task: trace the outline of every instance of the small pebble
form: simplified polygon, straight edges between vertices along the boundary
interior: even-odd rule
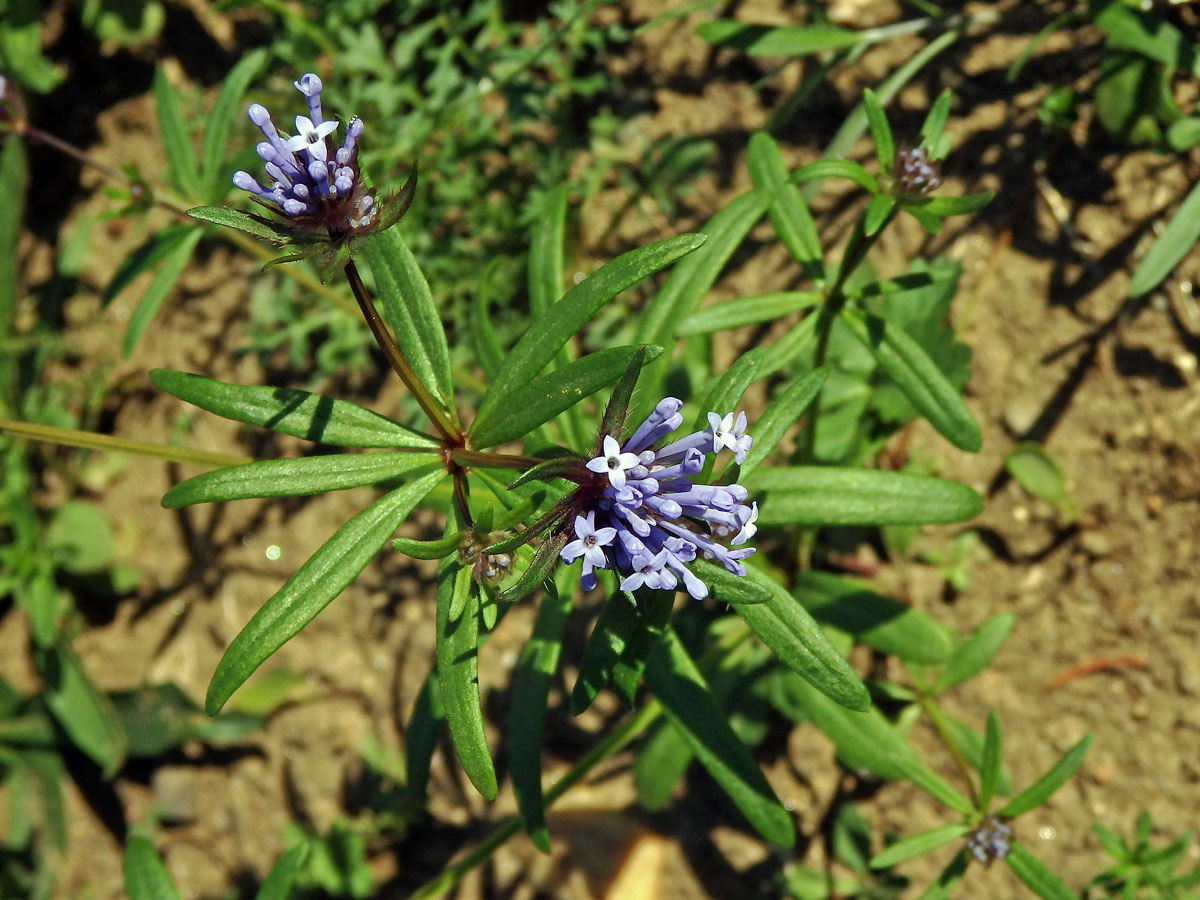
[[[1110,554],[1112,550],[1111,540],[1102,532],[1089,530],[1083,532],[1080,538],[1080,546],[1089,554],[1094,557],[1104,557]]]

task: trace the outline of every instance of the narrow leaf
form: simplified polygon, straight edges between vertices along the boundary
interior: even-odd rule
[[[1037,895],[1045,900],[1078,900],[1077,896],[1044,864],[1025,849],[1023,845],[1013,842],[1005,858],[1006,862],[1019,879]]]
[[[152,269],[185,240],[195,229],[188,226],[177,225],[167,227],[157,231],[123,260],[101,294],[101,305],[107,307],[113,299],[128,287],[137,276]]]
[[[885,194],[880,194],[872,197],[863,215],[862,224],[862,230],[864,235],[869,237],[873,236],[889,222],[896,205],[895,197]]]
[[[565,343],[605,304],[630,287],[700,247],[707,238],[701,234],[686,234],[630,251],[611,261],[576,285],[529,328],[505,359],[481,405],[471,431],[484,428],[498,405],[514,392],[527,385],[546,367]]]
[[[606,406],[599,433],[603,435],[612,435],[621,439],[632,394],[642,367],[645,363],[647,347],[643,344],[635,352],[615,387]]]
[[[967,799],[945,780],[913,755],[897,760],[897,765],[905,777],[942,804],[965,816],[973,813],[973,806]]]
[[[179,895],[152,843],[146,838],[139,835],[130,836],[125,847],[123,865],[125,890],[130,900],[179,900]]]
[[[829,374],[828,368],[820,368],[796,380],[784,388],[759,418],[748,430],[753,439],[753,445],[740,468],[740,478],[744,478],[753,472],[779,443],[785,433],[800,417],[816,397]]]
[[[719,303],[694,313],[682,322],[677,330],[677,335],[705,334],[765,322],[770,322],[797,311],[815,306],[822,299],[818,292],[789,291],[739,298]]]
[[[567,209],[567,187],[561,184],[548,195],[531,235],[527,275],[529,290],[530,313],[534,318],[539,317],[562,296],[563,288],[565,225]]]
[[[445,715],[441,700],[436,668],[431,671],[418,695],[408,726],[404,731],[405,753],[406,791],[410,799],[423,809],[427,802],[427,789],[432,757],[438,741]]]
[[[790,179],[794,183],[800,183],[832,177],[838,177],[852,181],[873,194],[878,194],[880,190],[879,182],[860,165],[848,160],[826,158],[803,166],[793,172]]]
[[[625,650],[633,633],[639,617],[632,595],[617,590],[609,597],[596,621],[579,663],[579,669],[571,696],[571,714],[577,716],[588,708],[598,693],[610,680],[614,666]]]
[[[648,686],[695,755],[765,840],[782,847],[790,847],[796,838],[790,814],[785,810],[746,748],[738,738],[715,703],[706,683],[674,632],[667,628],[645,668]]]
[[[965,835],[970,831],[969,826],[959,823],[934,828],[895,842],[871,858],[869,865],[873,868],[887,868],[928,852]]]
[[[989,664],[1013,627],[1015,619],[1011,613],[1000,613],[990,618],[969,638],[956,649],[932,689],[932,693],[938,694],[971,678]]]
[[[201,176],[203,180],[203,197],[216,204],[227,194],[230,176],[226,169],[224,156],[231,129],[249,83],[258,73],[269,55],[264,47],[247,53],[223,76],[222,86],[212,111],[206,122],[201,152]]]
[[[698,35],[715,46],[736,48],[752,56],[800,56],[830,50],[852,47],[864,40],[864,36],[858,32],[827,24],[792,26],[772,26],[749,24],[734,20],[723,19],[701,24],[696,29]]]
[[[151,381],[160,389],[180,399],[220,416],[311,441],[343,447],[437,449],[441,446],[433,439],[350,402],[296,389],[228,384],[200,376],[167,369],[155,369],[150,372]]]
[[[742,604],[758,604],[771,602],[774,596],[772,592],[746,576],[739,576],[728,571],[722,566],[697,558],[688,566],[709,589],[709,596],[719,602],[733,605]]]
[[[472,445],[480,448],[501,444],[524,437],[538,426],[624,375],[635,355],[643,354],[647,363],[662,354],[662,348],[655,346],[625,346],[598,351],[535,379],[530,383],[513,391],[494,406],[492,416],[482,424],[478,419],[471,426]]]
[[[255,896],[255,900],[289,900],[292,890],[304,868],[309,856],[310,851],[308,843],[299,843],[280,856],[267,875]]]
[[[795,596],[813,616],[816,621],[835,627],[852,635],[860,642],[886,653],[923,664],[938,664],[946,662],[954,646],[946,628],[921,611],[874,592],[854,581],[826,573],[809,571],[798,574],[794,588]]]
[[[935,196],[917,200],[905,201],[904,208],[909,209],[919,209],[928,214],[943,218],[975,212],[988,204],[994,196],[995,191],[985,191],[961,196]]]
[[[164,68],[156,68],[153,82],[153,91],[160,130],[167,159],[169,183],[184,196],[197,196],[200,189],[199,176],[189,134],[180,109],[179,96],[167,77]]]
[[[628,642],[621,656],[613,666],[612,677],[613,690],[624,705],[631,709],[636,706],[638,689],[644,675],[648,659],[660,642],[670,620],[675,595],[670,592],[639,589],[636,594],[636,600],[640,614],[636,621]]]
[[[939,478],[886,471],[814,466],[772,468],[758,471],[741,482],[752,493],[767,492],[761,503],[760,524],[847,525],[924,524],[957,522],[971,518],[982,509],[982,500],[976,492],[959,483]]]
[[[953,858],[942,871],[937,878],[917,900],[950,900],[952,894],[960,881],[968,866],[971,856],[964,847]]]
[[[963,401],[959,392],[920,345],[901,328],[883,319],[844,309],[841,319],[872,354],[883,371],[891,378],[919,412],[950,442],[961,449],[976,453],[981,445],[980,430]]]
[[[895,154],[895,145],[890,126],[882,104],[873,90],[867,88],[863,90],[862,102],[867,118],[880,171],[885,174],[890,174]],[[867,229],[866,234],[872,234],[874,231]]]
[[[34,650],[38,670],[44,682],[41,697],[69,739],[99,766],[105,778],[114,776],[125,761],[128,741],[119,719],[108,697],[93,684],[74,653],[64,645]]]
[[[952,101],[952,92],[947,89],[942,92],[931,106],[919,131],[922,146],[926,148],[932,158],[936,160],[942,158],[937,154],[937,150],[942,144],[942,137],[949,113]]]
[[[1165,230],[1157,237],[1131,278],[1128,291],[1129,297],[1140,297],[1159,285],[1195,246],[1200,239],[1200,183],[1197,183],[1190,191],[1171,219]]]
[[[666,806],[677,783],[682,778],[694,757],[687,740],[670,722],[660,721],[657,727],[638,749],[633,766],[633,775],[639,803],[646,809],[652,812],[659,811]]]
[[[989,808],[1001,778],[1002,756],[1002,747],[999,721],[994,711],[990,710],[986,726],[981,772],[981,783],[979,809],[986,812]]]
[[[462,542],[464,532],[455,532],[441,539],[432,541],[422,541],[405,538],[398,538],[393,541],[393,549],[416,559],[428,560],[441,559],[457,551]]]
[[[519,811],[526,831],[537,846],[545,852],[550,852],[549,835],[545,825],[542,786],[541,744],[549,690],[558,662],[566,620],[571,610],[572,595],[565,591],[560,595],[550,582],[540,604],[532,635],[525,646],[512,679],[512,703],[509,714],[510,770]]]
[[[445,477],[445,471],[437,471],[396,489],[377,500],[346,523],[302,565],[300,569],[264,604],[235,638],[221,659],[209,685],[205,711],[214,716],[239,686],[274,652],[302,629],[362,571],[399,525],[425,496]]]
[[[1075,744],[1044,774],[1033,784],[1015,797],[996,813],[998,817],[1010,819],[1030,811],[1042,804],[1080,768],[1092,741],[1091,735],[1086,735]]]
[[[747,156],[747,169],[756,188],[774,191],[774,198],[768,211],[770,221],[781,241],[800,265],[809,279],[816,281],[824,278],[823,254],[816,226],[803,195],[791,182],[778,143],[766,132],[756,132],[750,139]]]
[[[573,480],[578,481],[585,474],[589,474],[584,462],[581,458],[572,456],[547,460],[532,467],[524,472],[507,487],[511,491],[532,481],[551,481],[557,479]]]
[[[448,410],[453,410],[454,389],[446,333],[427,281],[411,251],[402,238],[399,229],[393,228],[386,231],[377,232],[356,243],[373,274],[381,303],[381,313],[420,380],[440,398]]]
[[[478,660],[479,594],[468,567],[460,567],[454,558],[444,561],[439,571],[437,594],[437,669],[440,692],[455,751],[468,777],[483,797],[489,801],[495,799],[497,791],[496,776],[485,736],[478,681]],[[462,606],[462,613],[452,620],[452,608]],[[453,515],[446,528],[459,528]]]
[[[203,473],[173,486],[162,498],[164,508],[176,508],[202,502],[221,502],[241,499],[309,495],[387,482],[416,470],[430,471],[442,465],[440,456],[432,453],[387,452],[367,454],[342,454],[259,461]]]
[[[288,240],[288,233],[272,221],[260,216],[221,206],[197,206],[186,211],[188,215],[197,220],[235,229],[278,245]]]
[[[200,228],[191,231],[176,245],[165,254],[146,291],[131,315],[123,340],[122,352],[125,357],[130,354],[144,330],[164,302],[190,260],[193,252],[203,234]]]
[[[756,568],[748,566],[747,581],[770,592],[771,599],[764,603],[738,604],[735,608],[756,634],[779,658],[782,662],[834,701],[850,709],[861,710],[870,708],[869,695],[852,668],[830,643],[808,612],[780,585]]]
[[[755,348],[743,354],[719,377],[713,383],[702,401],[700,410],[694,424],[694,430],[702,430],[707,424],[707,413],[714,412],[721,416],[736,409],[749,385],[761,375],[762,362],[765,352],[764,348]]]
[[[558,555],[572,535],[568,532],[564,531],[545,540],[537,549],[529,566],[516,581],[499,594],[497,601],[503,603],[516,602],[528,596],[540,588],[550,575],[558,561]]]

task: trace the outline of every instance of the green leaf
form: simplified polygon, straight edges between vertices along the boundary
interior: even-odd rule
[[[781,241],[800,265],[809,279],[815,281],[824,279],[823,254],[816,226],[803,195],[791,182],[778,143],[766,132],[756,132],[750,139],[747,156],[747,168],[755,187],[774,192],[774,198],[768,211],[770,221]]]
[[[708,238],[703,247],[673,269],[660,290],[643,309],[638,321],[637,341],[667,345],[681,322],[696,309],[700,301],[715,282],[728,260],[771,203],[772,195],[766,191],[754,190],[738,196],[708,220],[703,229]]]
[[[1012,799],[996,813],[999,818],[1011,819],[1030,811],[1042,804],[1080,768],[1092,741],[1091,734],[1085,736],[1068,750],[1056,763],[1033,784]]]
[[[477,359],[489,382],[498,370],[505,355],[505,352],[491,318],[490,302],[492,290],[491,285],[496,273],[505,263],[504,258],[496,257],[486,266],[475,293],[473,313],[469,318],[468,324]]]
[[[829,375],[829,369],[822,367],[794,381],[781,391],[758,419],[748,430],[753,439],[753,445],[740,468],[740,478],[744,478],[755,471],[777,445],[789,428],[797,421],[816,397]]]
[[[209,715],[215,715],[239,686],[280,647],[301,630],[361,572],[414,508],[447,474],[443,471],[436,471],[385,494],[338,529],[260,609],[234,639],[219,663],[210,683],[205,707]]]
[[[976,632],[956,649],[932,689],[932,694],[939,694],[950,688],[971,678],[989,664],[1013,627],[1015,619],[1011,613],[1000,613],[987,620]]]
[[[257,461],[245,465],[229,467],[203,473],[173,486],[162,498],[164,508],[176,508],[202,502],[222,502],[241,499],[309,495],[389,482],[415,470],[429,471],[443,464],[438,454],[399,451],[367,454],[341,454]]]
[[[127,737],[108,697],[95,687],[73,653],[66,646],[60,646],[36,649],[35,654],[38,670],[44,682],[41,697],[71,741],[98,765],[106,779],[115,775],[126,759]]]
[[[572,536],[569,532],[564,531],[545,539],[537,549],[528,567],[517,580],[504,589],[497,597],[498,602],[507,603],[516,602],[528,596],[540,588],[558,563],[558,554]]]
[[[707,425],[707,414],[711,411],[723,416],[728,412],[734,411],[751,383],[761,376],[761,365],[765,350],[761,348],[753,348],[740,356],[726,371],[713,382],[703,400],[694,425],[694,430],[699,431]]]
[[[489,447],[522,438],[543,423],[621,377],[626,371],[634,357],[643,350],[643,346],[625,346],[595,352],[535,379],[528,384],[513,391],[494,406],[492,416],[481,425],[478,418],[471,428],[473,447]],[[649,362],[662,354],[662,347],[645,346],[645,361]]]
[[[510,772],[520,814],[526,831],[535,844],[546,853],[550,852],[549,834],[545,826],[542,788],[541,746],[548,694],[553,676],[557,668],[566,621],[572,607],[572,594],[566,591],[561,594],[549,583],[539,607],[532,634],[525,646],[513,676],[511,689],[512,697],[508,722]]]
[[[959,522],[971,518],[982,510],[982,498],[968,487],[945,479],[886,471],[814,466],[770,468],[740,479],[750,493],[767,492],[761,504],[759,524],[848,525],[924,524]]]
[[[865,210],[862,221],[862,230],[864,235],[868,237],[873,236],[889,222],[896,206],[896,199],[889,194],[880,194],[873,197]]]
[[[964,847],[955,856],[918,900],[950,900],[951,894],[957,886],[966,870],[971,858],[969,852]]]
[[[597,694],[611,679],[613,667],[624,652],[639,620],[639,615],[631,594],[617,590],[609,597],[596,620],[579,663],[579,669],[572,692],[570,704],[572,715],[577,716],[589,707]]]
[[[715,46],[739,49],[751,56],[799,56],[855,46],[864,40],[862,33],[827,24],[791,26],[771,26],[750,24],[734,20],[723,19],[700,24],[695,31],[700,37]]]
[[[982,774],[984,766],[984,739],[981,734],[962,721],[951,716],[944,716],[946,729],[945,738],[956,746],[970,765]],[[1001,764],[995,792],[1007,795],[1011,793],[1011,785]]]
[[[870,590],[854,581],[825,573],[809,571],[798,574],[793,590],[796,597],[818,622],[832,626],[853,635],[858,641],[883,652],[922,664],[945,663],[954,647],[946,628],[921,611]]]
[[[995,712],[990,710],[987,721],[983,751],[980,795],[978,807],[983,812],[987,811],[994,796],[1001,777],[1002,760],[1001,751],[1001,734],[999,722]]]
[[[180,245],[196,228],[184,225],[172,225],[164,228],[156,232],[122,261],[101,295],[101,305],[107,307],[113,299],[128,287],[137,276],[151,270],[172,251]]]
[[[983,208],[993,199],[995,192],[990,190],[972,194],[959,196],[936,196],[917,199],[906,199],[903,203],[903,208],[908,210],[919,209],[928,214],[943,218],[971,213]]]
[[[381,303],[381,314],[390,328],[421,382],[439,396],[448,410],[453,411],[454,385],[445,330],[426,279],[411,251],[402,238],[399,229],[393,228],[386,231],[376,232],[356,243],[373,274]]]
[[[873,868],[887,868],[933,850],[965,835],[970,831],[969,826],[959,823],[937,827],[911,836],[892,844],[870,859],[869,865]]]
[[[1031,441],[1017,443],[1005,457],[1005,467],[1023,488],[1031,494],[1052,504],[1066,522],[1074,522],[1078,516],[1078,511],[1067,489],[1064,476],[1056,461],[1041,444]]]
[[[1135,52],[1166,67],[1186,71],[1200,77],[1200,54],[1197,47],[1176,28],[1163,19],[1161,15],[1135,9],[1124,3],[1110,2],[1102,4],[1094,19],[1095,24],[1106,32],[1108,47]]]
[[[765,840],[782,847],[791,847],[795,839],[794,827],[789,813],[784,809],[760,770],[715,703],[707,685],[682,644],[671,629],[667,628],[647,664],[646,675],[648,686],[695,755]]]
[[[974,810],[971,803],[947,782],[913,755],[897,760],[897,764],[904,778],[909,780],[945,806],[965,816],[972,814]]]
[[[146,291],[131,315],[123,340],[122,352],[124,356],[129,356],[146,327],[164,302],[190,260],[193,252],[203,234],[202,229],[191,229],[180,241],[166,252]]]
[[[687,566],[695,575],[709,587],[710,597],[719,602],[733,604],[758,604],[771,602],[773,593],[745,576],[739,576],[728,571],[724,567],[702,559],[696,559]]]
[[[264,726],[265,718],[253,715],[233,714],[209,718],[176,684],[169,683],[112,693],[109,698],[127,739],[128,756],[144,758],[159,757],[189,740],[220,742],[236,740]]]
[[[599,434],[619,437],[623,434],[630,401],[642,367],[645,363],[647,348],[643,345],[637,349],[610,395],[601,423]]]
[[[943,143],[942,137],[949,113],[952,101],[952,94],[949,89],[945,89],[931,106],[919,131],[920,142],[932,159],[938,160],[945,155],[938,152]]]
[[[235,229],[263,239],[280,246],[289,240],[290,234],[274,222],[261,216],[222,206],[198,206],[187,210],[188,216],[197,220]]]
[[[818,292],[798,291],[788,291],[738,298],[713,305],[688,316],[677,329],[677,335],[706,334],[747,325],[773,321],[794,312],[812,307],[819,303],[822,295]]]
[[[654,591],[642,588],[636,594],[639,613],[628,642],[621,656],[613,666],[612,677],[613,690],[624,705],[632,710],[636,705],[638,688],[642,680],[649,657],[659,643],[670,619],[674,598],[672,592]]]
[[[665,808],[678,781],[682,778],[694,757],[688,743],[676,728],[668,722],[660,721],[655,729],[639,748],[634,760],[633,773],[639,803],[647,810],[655,812]]]
[[[691,252],[706,242],[706,235],[686,234],[630,251],[609,262],[573,288],[531,325],[505,359],[490,386],[472,426],[472,434],[488,425],[498,406],[519,389],[528,385],[551,361],[563,345],[604,305],[625,290]]]
[[[405,789],[409,797],[419,808],[424,809],[427,803],[428,782],[433,752],[436,748],[445,714],[440,695],[436,669],[428,676],[417,698],[408,726],[404,732],[406,785]]]
[[[1077,896],[1049,869],[1039,860],[1027,851],[1021,844],[1013,842],[1004,860],[1021,881],[1043,900],[1078,900]]]
[[[496,775],[485,737],[478,682],[478,660],[479,594],[468,567],[460,567],[454,558],[444,560],[439,572],[437,596],[437,638],[436,649],[439,690],[456,753],[468,777],[483,797],[494,800],[497,793]],[[459,527],[454,516],[446,528]],[[452,619],[454,607],[461,607],[461,614]]]
[[[352,448],[390,448],[438,449],[440,445],[433,439],[350,402],[296,389],[228,384],[200,376],[167,369],[155,369],[150,372],[150,379],[158,388],[178,398],[222,417],[319,443]]]
[[[548,196],[535,224],[531,237],[527,272],[530,312],[533,317],[540,317],[562,296],[564,279],[564,249],[567,206],[567,185],[559,185]]]
[[[230,175],[226,170],[225,152],[233,122],[240,109],[242,98],[250,82],[257,74],[267,60],[268,52],[264,47],[245,53],[223,78],[222,86],[212,111],[205,124],[201,153],[201,176],[203,180],[202,196],[217,204],[227,193]]]
[[[1185,153],[1195,146],[1200,143],[1200,115],[1193,114],[1178,120],[1170,125],[1165,134],[1165,140],[1170,149],[1177,153]]]
[[[456,552],[461,544],[465,532],[455,532],[441,539],[432,541],[423,541],[405,538],[398,538],[393,541],[393,549],[399,552],[417,559],[428,560],[441,559]]]
[[[179,895],[152,843],[146,838],[139,835],[131,835],[125,847],[123,863],[125,890],[130,900],[179,900]]]
[[[288,900],[295,885],[307,862],[310,850],[307,842],[296,845],[280,856],[267,875],[255,896],[255,900]]]
[[[870,698],[865,688],[851,667],[830,643],[808,612],[780,585],[755,567],[747,566],[746,581],[770,592],[771,599],[764,603],[738,604],[735,609],[757,635],[783,663],[837,703],[850,709],[861,710],[870,708]]]
[[[900,327],[886,320],[851,310],[842,310],[841,319],[871,353],[880,367],[896,384],[917,410],[948,440],[958,448],[972,452],[978,451],[981,445],[980,431],[959,393],[921,346]]]
[[[1200,182],[1189,192],[1165,229],[1156,239],[1145,257],[1138,266],[1131,279],[1128,291],[1130,297],[1140,297],[1159,285],[1195,246],[1200,238]]]
[[[156,68],[153,82],[153,91],[160,129],[167,158],[169,183],[184,196],[197,196],[200,188],[199,176],[189,134],[180,109],[179,97],[162,68]]]
[[[866,113],[877,160],[881,173],[890,175],[895,155],[895,144],[884,108],[876,94],[869,87],[863,90],[862,103]],[[868,235],[874,233],[872,229],[865,229]]]
[[[793,172],[790,181],[797,183],[834,177],[840,177],[854,182],[873,194],[878,194],[880,190],[879,182],[860,165],[851,161],[842,159],[822,159],[803,166]]]

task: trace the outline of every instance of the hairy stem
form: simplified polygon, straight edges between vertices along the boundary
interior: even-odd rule
[[[345,267],[345,272],[355,298],[373,336],[391,365],[448,445],[452,447],[462,447],[465,442],[464,435],[441,405],[421,382],[389,330],[378,313],[352,258]]]
[[[618,752],[647,728],[661,715],[661,705],[652,700],[591,749],[565,774],[544,792],[544,804],[547,809],[568,790],[586,776],[594,766]],[[449,892],[471,869],[487,860],[497,849],[520,831],[522,822],[518,816],[504,822],[460,860],[447,867],[443,872],[410,895],[409,900],[432,900]]]

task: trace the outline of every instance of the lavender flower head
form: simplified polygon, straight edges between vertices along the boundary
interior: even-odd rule
[[[901,148],[896,153],[893,166],[897,186],[903,193],[924,195],[940,186],[941,180],[935,164],[923,147]]]
[[[708,413],[709,427],[655,449],[656,445],[682,425],[681,400],[670,397],[664,399],[622,445],[612,434],[603,436],[601,454],[588,462],[586,467],[599,477],[599,489],[591,508],[574,520],[575,539],[562,548],[560,558],[568,564],[582,558],[581,586],[589,590],[596,585],[595,569],[612,568],[622,575],[621,589],[629,591],[642,587],[673,591],[680,582],[694,599],[706,598],[709,587],[685,566],[698,557],[717,561],[735,575],[747,574],[741,561],[753,553],[755,548],[740,547],[756,534],[757,503],[746,506],[747,490],[739,485],[701,485],[692,480],[704,470],[706,455],[729,448],[740,465],[753,444],[746,432],[746,415]]]
[[[324,119],[321,104],[322,83],[319,76],[309,73],[293,84],[307,99],[308,115],[295,116],[295,135],[287,136],[277,130],[266,108],[256,103],[248,107],[248,116],[266,138],[255,149],[263,161],[269,189],[244,170],[236,172],[232,180],[237,187],[250,193],[266,206],[283,214],[299,226],[312,226],[336,237],[364,232],[379,223],[379,212],[373,190],[363,188],[357,163],[358,142],[364,130],[361,118],[350,119],[342,145],[332,150],[330,140],[339,127],[339,121]]]
[[[978,862],[985,865],[997,859],[1003,860],[1009,852],[1012,828],[994,817],[989,817],[983,821],[967,841],[967,848]]]

